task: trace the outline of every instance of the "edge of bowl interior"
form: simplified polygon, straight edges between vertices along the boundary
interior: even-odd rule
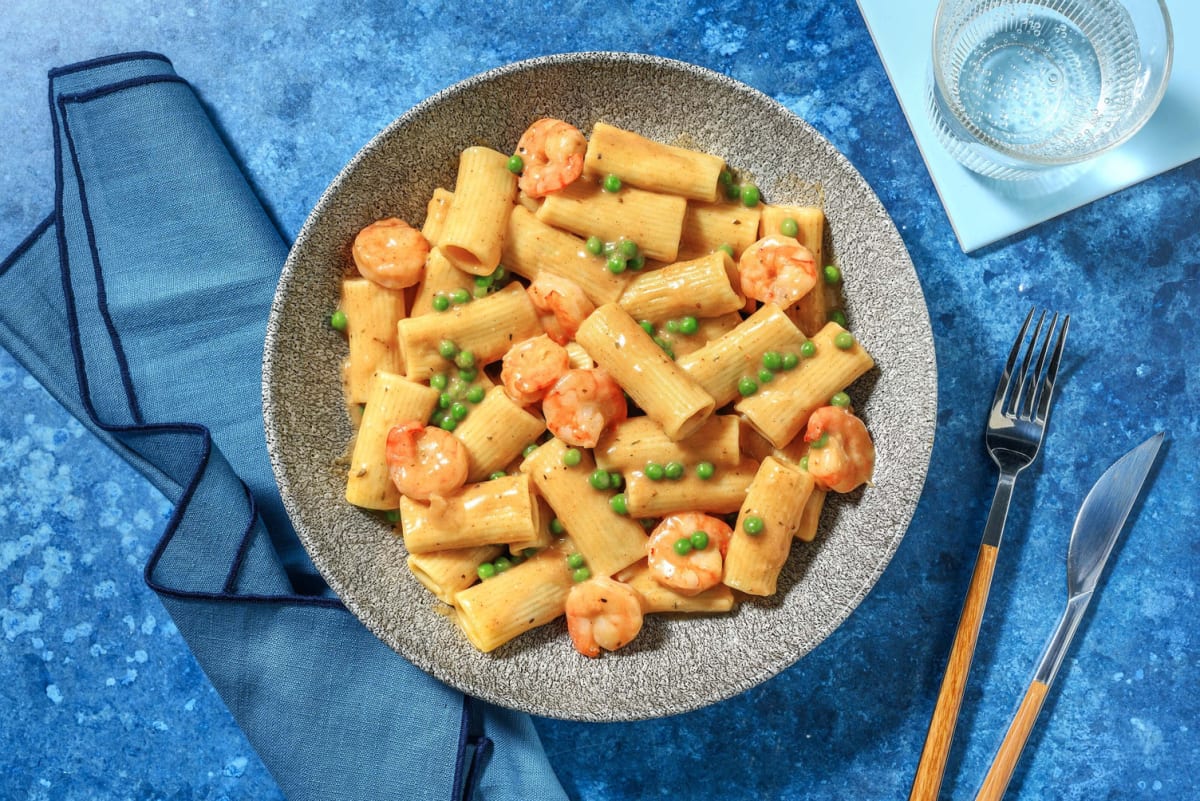
[[[285,266],[270,315],[264,359],[264,409],[269,450],[285,505],[312,560],[341,598],[369,629],[412,663],[458,689],[497,704],[549,717],[596,721],[634,720],[690,711],[747,690],[794,663],[835,630],[873,586],[901,542],[920,495],[931,454],[936,416],[936,368],[928,313],[912,262],[891,219],[871,189],[845,158],[811,127],[758,91],[701,67],[651,56],[614,53],[579,53],[533,59],[484,73],[436,94],[401,116],[364,147],[333,181],[301,230]],[[773,598],[748,600],[729,616],[649,616],[640,638],[620,652],[589,661],[571,649],[561,620],[525,634],[491,654],[479,654],[438,610],[440,604],[408,573],[402,544],[380,517],[344,503],[344,468],[337,467],[351,433],[344,411],[337,366],[345,356],[344,339],[324,323],[337,302],[338,284],[355,231],[381,216],[398,216],[418,224],[434,187],[451,187],[460,149],[482,143],[507,153],[529,122],[541,115],[565,118],[587,132],[597,119],[721,155],[777,202],[820,203],[827,214],[829,258],[842,266],[850,325],[878,364],[851,389],[851,396],[876,438],[879,457],[874,487],[845,496],[831,494],[816,541],[796,544]]]

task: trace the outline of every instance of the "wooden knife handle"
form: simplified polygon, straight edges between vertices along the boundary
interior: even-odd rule
[[[999,801],[1005,793],[1025,744],[1041,709],[1048,690],[1048,685],[1035,679],[1030,684],[976,797],[976,801]]]
[[[910,795],[910,801],[935,801],[940,789],[953,735],[958,717],[996,562],[997,548],[984,543],[980,549],[969,585],[945,672]]]

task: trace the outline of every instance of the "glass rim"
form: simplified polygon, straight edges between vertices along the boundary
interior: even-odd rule
[[[1137,122],[1120,136],[1098,148],[1081,155],[1065,158],[1055,158],[1032,155],[991,141],[974,123],[954,113],[954,119],[981,146],[1023,164],[1050,167],[1074,164],[1099,156],[1121,145],[1137,133],[1158,107],[1166,91],[1172,71],[1174,46],[1172,21],[1165,0],[1154,0],[1159,8],[1164,26],[1165,54],[1162,67],[1162,76],[1151,100]],[[947,99],[950,95],[936,56],[943,13],[950,0],[939,0],[935,15],[930,43],[930,52],[933,78],[936,92]]]

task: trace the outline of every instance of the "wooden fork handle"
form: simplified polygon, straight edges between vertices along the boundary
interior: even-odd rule
[[[996,563],[997,547],[986,543],[981,545],[966,596],[945,672],[910,794],[910,801],[935,801],[939,792],[974,653]]]
[[[1019,758],[1041,709],[1048,690],[1048,685],[1038,680],[1033,680],[1029,686],[1003,740],[995,758],[976,797],[976,801],[1000,801],[1007,788]]]

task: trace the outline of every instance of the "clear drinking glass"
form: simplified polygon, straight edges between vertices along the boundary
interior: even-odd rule
[[[1023,179],[1043,175],[1047,170],[1085,161],[1127,140],[1149,119],[1165,91],[1172,60],[1173,37],[1169,15],[1163,0],[941,0],[935,19],[929,109],[938,137],[957,160],[973,171],[997,179]]]

